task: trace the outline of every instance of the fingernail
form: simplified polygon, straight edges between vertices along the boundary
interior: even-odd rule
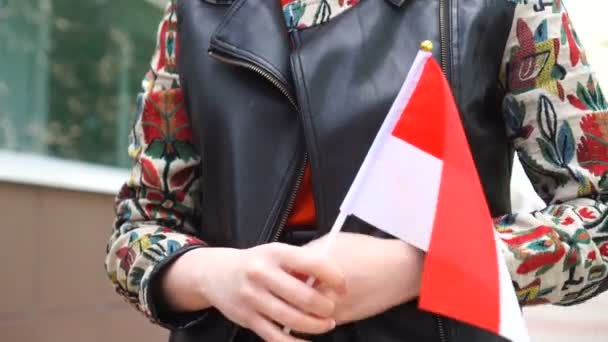
[[[334,320],[333,319],[330,323],[330,329],[333,330],[336,326],[336,321]]]

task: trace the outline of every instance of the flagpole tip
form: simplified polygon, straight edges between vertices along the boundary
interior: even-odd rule
[[[433,48],[433,44],[432,41],[428,40],[424,40],[426,41],[421,42],[420,47],[420,49],[426,52],[432,52]]]

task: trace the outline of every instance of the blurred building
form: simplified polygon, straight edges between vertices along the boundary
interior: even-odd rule
[[[113,195],[127,176],[129,164],[126,152],[128,132],[136,104],[135,99],[154,44],[154,34],[165,0],[76,1],[72,0],[0,0],[0,203],[1,231],[0,267],[3,271],[0,286],[0,342],[81,342],[166,341],[166,332],[148,323],[114,294],[104,274],[103,263],[105,243],[111,229]],[[599,314],[608,303],[607,296],[575,308],[541,308],[526,311],[535,341],[569,341],[576,337],[582,342],[608,340],[608,318]],[[571,0],[568,4],[583,42],[589,49],[591,62],[597,67],[606,88],[608,77],[608,32],[600,27],[608,8],[606,0]],[[523,173],[516,173],[514,193],[517,208],[527,209],[540,205]]]

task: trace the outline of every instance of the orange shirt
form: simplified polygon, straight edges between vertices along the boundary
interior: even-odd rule
[[[287,226],[289,227],[306,226],[313,226],[316,222],[316,212],[312,188],[312,183],[310,167],[307,167],[302,182],[300,189],[296,197],[295,203],[289,218]]]

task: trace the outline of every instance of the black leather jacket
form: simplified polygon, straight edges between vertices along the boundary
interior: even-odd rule
[[[451,84],[473,152],[492,214],[496,216],[510,212],[509,182],[513,150],[506,136],[501,111],[502,92],[498,80],[503,51],[511,26],[515,5],[507,1],[470,0],[464,1],[434,0],[366,0],[328,23],[300,31],[287,32],[278,1],[258,0],[236,0],[231,4],[218,5],[199,0],[180,0],[178,7],[180,40],[189,42],[180,50],[180,75],[195,136],[205,138],[196,142],[203,158],[202,175],[207,181],[202,183],[204,239],[210,244],[243,248],[279,239],[307,163],[311,166],[319,232],[327,231],[336,216],[340,203],[355,175],[417,52],[421,41],[429,39],[435,43],[435,57],[440,61]],[[493,341],[502,339],[468,326],[417,310],[415,303],[407,303],[376,317],[338,328],[330,335],[313,338],[317,341]],[[256,339],[212,310],[200,324],[172,333],[171,342],[211,341],[247,341]],[[374,229],[359,222],[350,222],[345,230],[377,235]]]

